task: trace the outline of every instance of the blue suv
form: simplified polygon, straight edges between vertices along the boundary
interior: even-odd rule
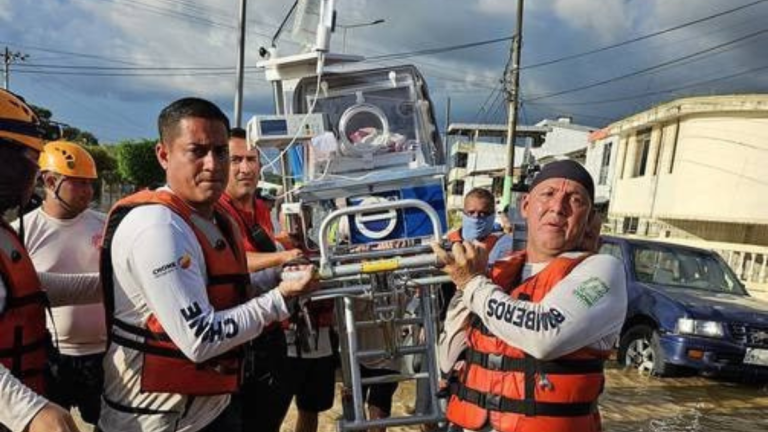
[[[728,265],[713,251],[653,241],[603,236],[600,253],[613,255],[623,262],[627,276],[628,304],[627,318],[619,342],[618,359],[620,363],[654,375],[669,376],[695,371],[710,374],[768,378],[768,304],[751,297]]]

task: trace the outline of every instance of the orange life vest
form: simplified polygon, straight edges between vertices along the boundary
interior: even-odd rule
[[[45,388],[43,371],[47,360],[47,347],[49,335],[46,329],[45,308],[47,304],[47,298],[41,287],[38,277],[28,253],[12,228],[0,219],[0,275],[6,290],[5,308],[0,313],[0,362],[27,386],[37,393],[45,395]]]
[[[609,353],[588,348],[583,348],[560,358],[546,361],[536,359],[521,350],[507,344],[491,333],[477,316],[473,316],[468,330],[466,364],[453,391],[445,414],[451,422],[470,430],[479,430],[488,423],[498,432],[595,432],[601,430],[597,402],[604,385],[603,364]],[[554,286],[571,272],[587,255],[576,258],[558,257],[537,274],[520,284],[520,278],[526,257],[524,252],[518,252],[496,262],[491,271],[492,280],[514,298],[539,303]],[[544,316],[516,309],[501,302],[494,306],[495,312],[510,316],[528,328],[542,328],[559,325],[563,318],[555,310]]]
[[[132,209],[142,205],[159,204],[167,207],[183,219],[193,231],[203,251],[207,273],[207,296],[214,309],[221,310],[232,308],[247,301],[245,287],[249,283],[244,252],[241,248],[236,224],[227,215],[215,211],[215,221],[225,237],[215,239],[218,234],[206,233],[200,218],[179,198],[168,191],[142,191],[118,201],[110,212],[105,232],[101,260],[101,274],[111,342],[139,351],[144,354],[141,387],[141,391],[173,393],[196,396],[232,393],[238,391],[242,374],[242,352],[238,349],[200,364],[195,363],[188,359],[170,339],[154,315],[150,315],[144,326],[140,327],[114,319],[114,286],[111,253],[112,239],[119,224]],[[175,265],[185,266],[183,257]],[[216,331],[227,332],[226,327]],[[124,337],[126,333],[132,337]]]
[[[480,242],[485,245],[487,251],[490,252],[493,248],[500,237],[499,235],[492,233]],[[462,242],[463,238],[461,234],[461,230],[452,230],[447,233],[446,237],[449,242],[453,243],[458,242]]]

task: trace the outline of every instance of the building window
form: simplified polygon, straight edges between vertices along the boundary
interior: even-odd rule
[[[639,217],[625,217],[623,221],[623,234],[636,234],[638,229],[639,221]]]
[[[465,168],[467,167],[468,159],[468,154],[464,152],[459,152],[454,154],[453,159],[453,167],[456,168]]]
[[[499,135],[498,133],[494,134],[484,134],[480,131],[475,141],[478,142],[486,143],[505,144],[505,138],[506,134]]]
[[[452,184],[451,189],[451,194],[454,195],[463,196],[464,192],[464,181],[462,180],[457,180]]]
[[[638,134],[637,139],[638,152],[637,154],[638,156],[635,173],[635,177],[641,177],[645,175],[648,164],[648,158],[650,149],[650,145],[651,137],[650,131],[649,131],[642,134]]]
[[[680,131],[681,126],[679,121],[678,121],[672,142],[672,146],[669,164],[669,168],[668,173],[672,175],[675,162],[676,153],[677,151],[678,139]]]
[[[497,197],[503,195],[503,193],[504,177],[493,177],[492,179],[492,183],[491,190],[492,194]]]
[[[599,180],[599,184],[603,185],[607,184],[609,168],[611,156],[612,147],[612,143],[610,142],[604,145],[601,164]]]

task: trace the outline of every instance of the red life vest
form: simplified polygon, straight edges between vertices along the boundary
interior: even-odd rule
[[[246,252],[261,252],[268,253],[276,251],[275,242],[276,242],[271,224],[271,220],[267,217],[267,224],[265,224],[263,215],[260,211],[258,205],[259,199],[254,199],[254,211],[241,210],[235,205],[234,201],[228,194],[224,193],[220,198],[216,205],[222,212],[226,212],[237,224],[242,234],[243,245]]]
[[[27,386],[38,394],[45,395],[44,377],[43,373],[47,358],[48,333],[46,327],[45,308],[47,304],[47,298],[41,287],[38,277],[28,253],[12,228],[0,219],[0,275],[6,291],[5,308],[0,313],[0,362]]]
[[[114,286],[111,256],[111,245],[114,234],[121,221],[133,209],[141,205],[159,204],[167,207],[183,219],[193,231],[203,251],[207,273],[207,297],[215,310],[225,310],[242,304],[247,300],[245,288],[249,281],[244,253],[240,244],[240,234],[235,223],[226,215],[216,211],[214,217],[225,238],[218,237],[219,233],[207,233],[203,227],[211,226],[194,213],[192,209],[174,194],[166,191],[142,191],[118,201],[110,212],[105,233],[101,259],[101,275],[111,342],[144,353],[141,383],[141,391],[173,393],[195,396],[231,393],[238,391],[241,382],[242,368],[242,351],[237,349],[200,364],[195,363],[188,359],[170,339],[154,315],[150,315],[147,321],[140,327],[114,319]],[[183,256],[175,265],[185,266]],[[132,337],[122,336],[127,333]]]
[[[604,385],[603,364],[609,353],[588,348],[583,348],[557,359],[544,361],[536,359],[521,350],[507,344],[490,332],[478,317],[474,316],[468,330],[466,365],[449,401],[446,414],[451,422],[470,430],[479,430],[488,423],[498,432],[596,432],[601,430],[597,401]],[[496,262],[491,271],[492,280],[514,298],[539,303],[557,283],[567,276],[587,255],[576,258],[559,257],[549,263],[545,269],[520,284],[520,278],[526,258],[524,252],[518,252]],[[543,318],[531,315],[533,327],[557,325],[558,316],[553,314]]]

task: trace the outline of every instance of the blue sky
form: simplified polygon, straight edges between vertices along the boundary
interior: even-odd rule
[[[211,98],[231,114],[235,87],[236,29],[239,0],[0,0],[0,45],[29,54],[26,64],[12,67],[10,88],[35,104],[53,109],[56,119],[93,132],[104,142],[155,136],[155,119],[160,109],[176,98],[193,95]],[[664,100],[687,95],[768,91],[768,62],[762,49],[768,36],[768,1],[743,10],[605,52],[522,70],[523,122],[532,123],[542,118],[569,115],[578,123],[598,127]],[[625,41],[750,3],[755,0],[527,0],[525,7],[523,67]],[[515,20],[514,0],[337,0],[338,23],[350,25],[384,18],[384,24],[347,30],[346,49],[350,53],[372,56],[448,46],[506,37],[512,33]],[[371,67],[414,62],[427,78],[441,128],[448,95],[452,100],[452,121],[502,122],[505,116],[497,84],[506,63],[509,41],[462,50],[387,62],[366,62]],[[261,72],[255,71],[259,46],[265,45],[293,1],[285,0],[249,0],[249,24],[245,102],[246,115],[273,112],[271,91]],[[595,85],[704,51],[690,59],[603,85]],[[286,35],[277,44],[283,52],[297,51],[297,45]],[[334,35],[333,47],[341,51],[342,34]],[[591,87],[557,96],[548,95],[581,87]]]

